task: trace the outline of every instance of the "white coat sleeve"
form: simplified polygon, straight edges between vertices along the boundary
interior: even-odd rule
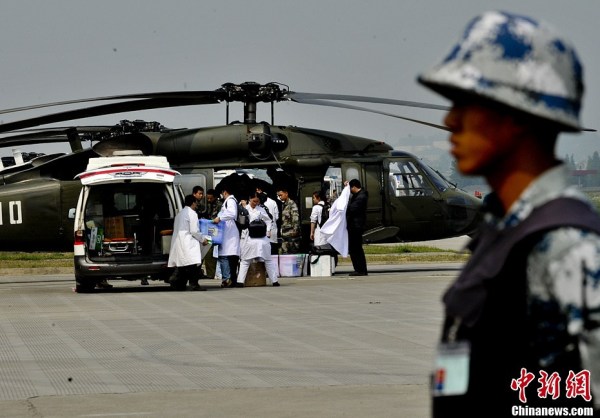
[[[190,224],[189,227],[190,233],[194,239],[195,239],[202,243],[205,239],[205,238],[201,233],[199,229],[199,222],[198,217],[196,212],[190,209],[189,214],[189,220]]]

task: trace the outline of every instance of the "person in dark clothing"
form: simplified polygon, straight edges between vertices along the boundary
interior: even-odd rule
[[[352,195],[349,201],[346,213],[348,236],[348,248],[351,259],[353,265],[354,271],[350,276],[366,276],[368,273],[366,259],[362,245],[363,241],[362,235],[366,224],[366,214],[368,199],[368,192],[362,189],[361,182],[357,179],[352,179],[349,184]]]

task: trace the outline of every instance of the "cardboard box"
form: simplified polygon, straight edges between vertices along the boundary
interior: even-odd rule
[[[310,273],[311,277],[330,277],[334,271],[335,268],[334,263],[334,258],[329,255],[310,255]]]
[[[245,287],[251,287],[266,286],[266,271],[264,262],[259,262],[253,261],[250,265],[247,273],[245,283]]]
[[[115,217],[108,217],[104,218],[104,234],[105,238],[124,238],[125,236],[124,220],[122,216],[117,216]]]

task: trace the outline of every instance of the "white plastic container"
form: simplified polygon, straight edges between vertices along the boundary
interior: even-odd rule
[[[310,277],[330,277],[334,271],[335,268],[334,263],[334,258],[329,255],[310,255]]]
[[[284,277],[298,277],[302,276],[303,270],[304,261],[306,256],[305,254],[287,254],[283,255],[279,255],[277,260],[279,268],[279,276]]]

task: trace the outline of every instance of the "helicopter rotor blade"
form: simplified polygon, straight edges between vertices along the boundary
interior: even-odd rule
[[[335,107],[356,110],[379,114],[396,118],[432,127],[446,131],[450,130],[445,126],[432,123],[416,119],[410,118],[387,112],[351,105],[340,103],[331,102],[327,100],[314,99],[304,99],[303,101],[298,103],[317,105]]]
[[[218,91],[175,91],[171,92],[158,92],[122,95],[106,96],[92,98],[68,100],[20,107],[5,109],[0,110],[0,114],[5,114],[52,107],[91,102],[100,101],[133,100],[134,99],[178,99],[187,100],[194,99],[215,100],[208,103],[218,103],[219,100],[225,100],[225,93]]]
[[[0,142],[0,148],[5,148],[17,146],[30,145],[44,144],[51,143],[60,143],[69,141],[65,135],[58,135],[54,136],[43,136],[37,137],[21,138],[13,137],[3,138]]]
[[[5,136],[0,138],[0,148],[24,145],[29,145],[45,143],[49,143],[70,142],[69,136],[74,133],[76,135],[90,133],[95,134],[110,131],[114,126],[89,126],[75,127],[66,127],[31,130],[15,131],[15,135]]]
[[[80,109],[72,110],[26,119],[0,124],[0,133],[37,126],[54,123],[97,116],[142,110],[195,105],[210,104],[217,104],[219,101],[213,97],[187,98],[170,98],[161,98],[145,99],[101,105]]]
[[[59,134],[64,133],[70,129],[76,129],[80,132],[84,133],[91,132],[100,132],[109,130],[115,125],[86,125],[82,126],[72,125],[53,127],[31,128],[15,130],[6,133],[22,135],[48,135]]]
[[[283,95],[290,100],[300,103],[309,103],[309,101],[322,99],[324,100],[349,101],[371,103],[403,106],[439,110],[447,111],[451,108],[448,106],[439,105],[420,102],[392,99],[351,95],[329,94],[295,92],[290,92]]]
[[[215,104],[224,101],[230,102],[235,101],[244,102],[248,109],[253,109],[257,102],[268,102],[291,101],[304,104],[322,105],[364,111],[402,119],[441,129],[446,129],[438,125],[382,111],[341,103],[340,101],[360,102],[439,110],[449,110],[447,106],[411,101],[352,95],[293,92],[288,89],[281,89],[279,83],[270,83],[263,85],[252,82],[238,84],[226,83],[219,89],[212,91],[184,91],[162,92],[119,95],[64,101],[0,110],[0,114],[5,114],[50,107],[104,101],[116,101],[115,103],[101,104],[89,107],[62,111],[56,113],[13,121],[0,124],[0,133],[4,133],[49,124],[97,116],[143,110],[194,105]]]

